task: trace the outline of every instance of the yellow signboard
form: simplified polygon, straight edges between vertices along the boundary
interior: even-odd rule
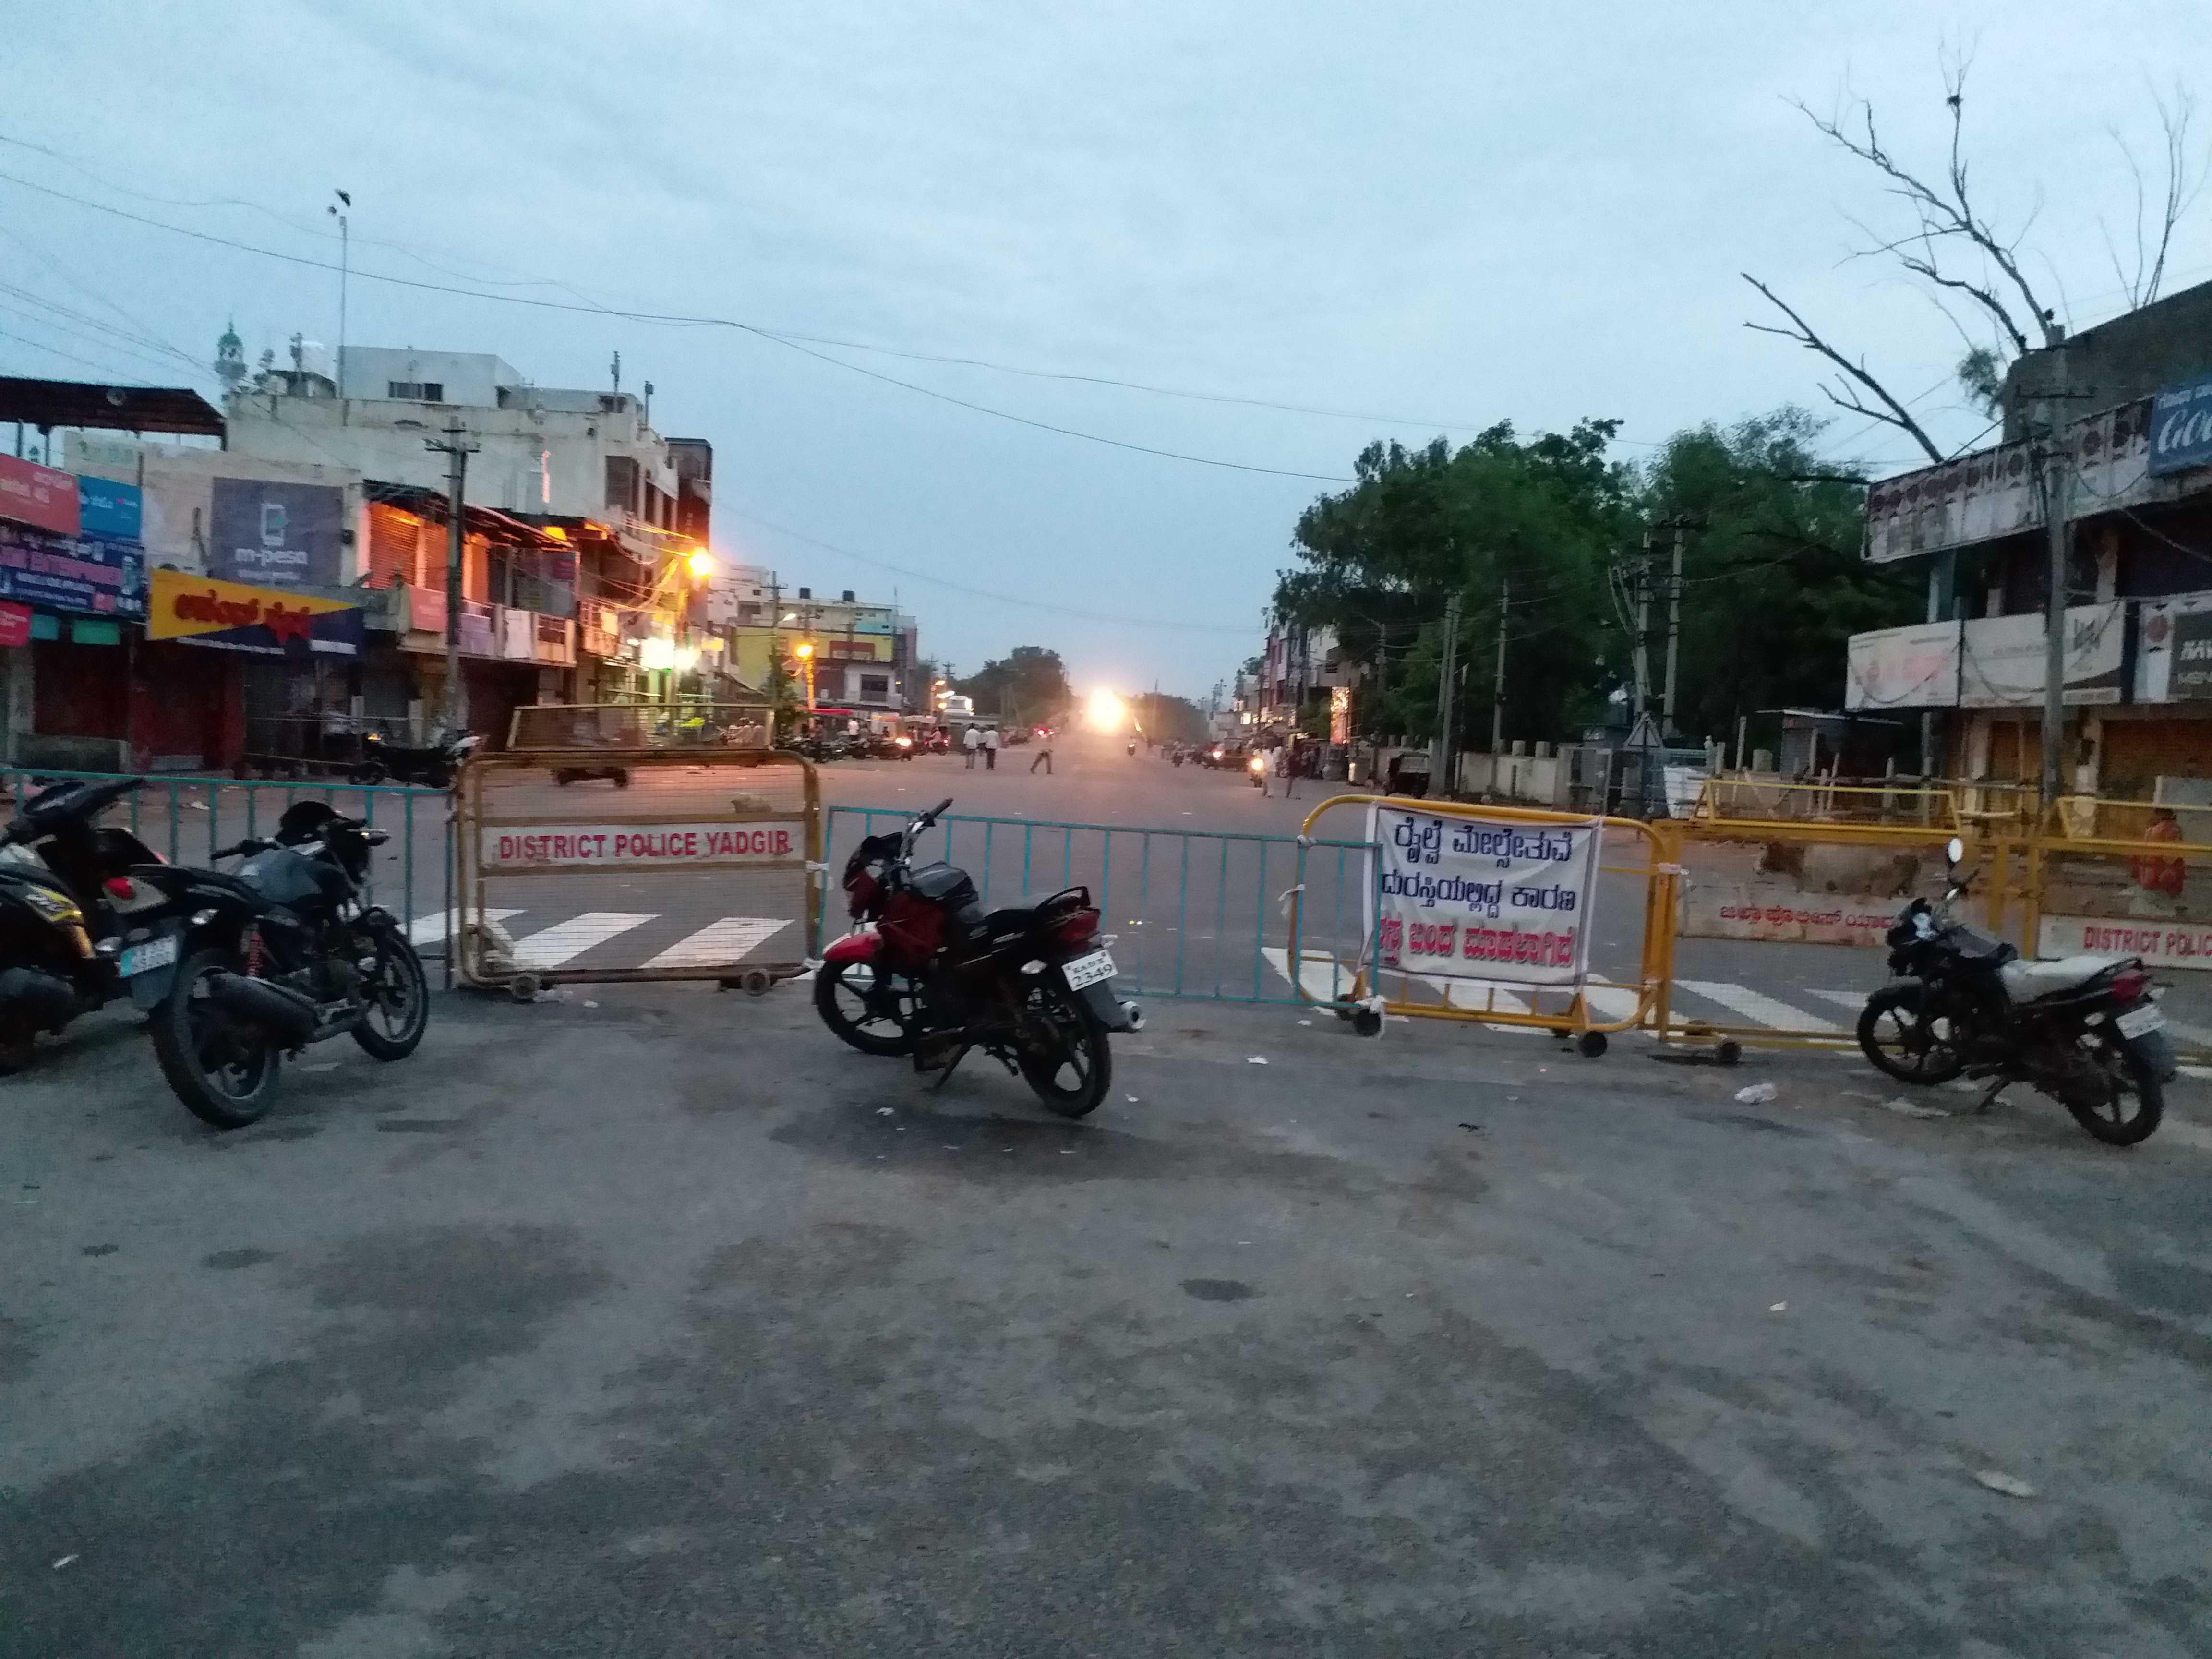
[[[147,630],[150,640],[178,640],[264,654],[283,654],[290,650],[341,655],[358,655],[362,639],[362,617],[358,604],[194,575],[171,568],[151,572]]]

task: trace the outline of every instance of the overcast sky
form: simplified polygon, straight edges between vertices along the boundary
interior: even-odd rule
[[[1248,653],[1297,513],[1373,437],[1465,436],[1500,418],[1531,432],[1613,416],[1630,459],[1680,428],[1820,399],[1812,358],[1740,325],[1760,312],[1737,272],[1759,273],[1887,378],[1949,446],[1978,432],[1947,374],[1963,348],[1950,322],[1878,262],[1851,262],[1852,216],[1896,228],[1870,179],[1828,149],[1786,100],[1872,97],[1900,155],[1939,156],[1942,47],[1973,49],[1968,112],[1978,178],[2002,222],[2028,230],[2033,269],[2078,327],[2124,307],[2099,221],[2127,242],[2133,195],[2109,128],[2155,155],[2154,92],[2212,61],[2212,8],[2200,0],[1856,0],[1820,8],[1744,0],[1529,6],[1147,0],[1070,7],[830,0],[494,3],[75,0],[67,7],[9,5],[0,173],[214,235],[327,260],[331,187],[354,194],[351,342],[500,353],[541,385],[601,386],[618,349],[627,387],[653,380],[656,427],[714,442],[721,549],[812,586],[898,599],[921,617],[924,649],[968,670],[1021,642],[1060,648],[1080,684],[1203,692]],[[336,339],[335,276],[121,219],[0,179],[1,373],[175,383],[181,368],[38,302],[135,325],[204,363],[232,315],[253,357],[295,331]],[[1045,431],[904,389],[736,329],[668,326],[399,287],[366,272],[536,299],[732,319],[783,333],[1337,411],[1304,414],[813,345],[824,356],[1035,422],[1297,477],[1194,464]],[[1831,451],[1893,471],[1917,463],[1903,437],[1844,418],[1828,430]],[[2212,277],[2212,195],[2183,228],[2172,287]]]

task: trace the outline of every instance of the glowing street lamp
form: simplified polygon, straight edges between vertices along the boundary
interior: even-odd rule
[[[693,578],[703,581],[711,577],[714,568],[714,560],[710,552],[702,547],[691,551],[686,560],[687,566]]]
[[[816,687],[814,658],[814,647],[811,641],[802,641],[795,647],[795,653],[802,663],[805,679],[808,707],[811,712],[816,706]]]

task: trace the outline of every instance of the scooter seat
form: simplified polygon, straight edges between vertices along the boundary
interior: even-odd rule
[[[2049,962],[2013,961],[2002,964],[1997,972],[2008,997],[2015,1003],[2024,1003],[2078,988],[2114,966],[2124,958],[2083,954]]]

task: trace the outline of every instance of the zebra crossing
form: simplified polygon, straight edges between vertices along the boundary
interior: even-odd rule
[[[789,919],[749,916],[678,916],[660,912],[586,911],[557,918],[520,908],[489,908],[482,915],[498,931],[518,967],[538,972],[596,967],[659,969],[715,967],[737,963],[757,952],[795,926]],[[441,911],[412,919],[407,934],[417,949],[441,944],[474,914]],[[787,939],[782,954],[803,955],[803,945]]]
[[[1851,1028],[1814,1010],[1821,1003],[1857,1011],[1866,1002],[1865,990],[1790,989],[1787,994],[1814,1006],[1800,1006],[1772,993],[1729,981],[1676,979],[1669,1005],[1676,1018],[1722,1025],[1755,1025],[1771,1030],[1844,1036]],[[1530,988],[1504,983],[1407,974],[1404,978],[1455,1009],[1471,1012],[1530,1012]],[[1308,997],[1318,1001],[1333,1001],[1349,994],[1356,969],[1322,952],[1308,952],[1299,964],[1297,981]],[[1584,990],[1590,1012],[1603,1022],[1626,1020],[1635,1015],[1640,996],[1635,988],[1593,978]],[[1286,981],[1291,978],[1286,951],[1271,946],[1261,954],[1278,977]],[[1501,1024],[1492,1030],[1543,1035],[1536,1027]],[[1562,1006],[1555,995],[1541,1005],[1548,1010]]]

